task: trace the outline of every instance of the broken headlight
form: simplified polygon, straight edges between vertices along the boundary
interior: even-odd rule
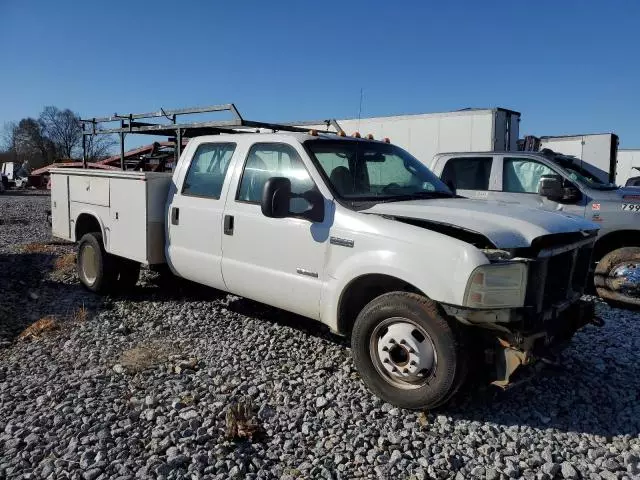
[[[476,268],[472,273],[467,284],[464,300],[464,305],[473,308],[512,308],[524,306],[527,280],[527,266],[523,263],[502,263],[484,265]]]

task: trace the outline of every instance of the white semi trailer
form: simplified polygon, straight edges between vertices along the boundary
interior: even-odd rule
[[[519,133],[520,112],[501,108],[491,109],[464,109],[459,111],[350,119],[336,119],[337,124],[348,135],[358,132],[364,137],[370,134],[377,139],[389,138],[392,143],[405,149],[422,162],[428,164],[436,154],[444,152],[491,151],[507,151],[516,150]],[[295,125],[323,130],[328,128],[331,132],[336,130],[335,124],[324,125],[320,122],[302,122]]]
[[[558,153],[575,157],[580,159],[580,166],[604,183],[612,183],[621,184],[617,174],[617,153],[619,140],[617,135],[613,133],[604,133],[600,134],[587,134],[560,136],[540,136],[540,149],[550,149]]]
[[[620,149],[617,155],[616,184],[621,185],[627,185],[628,180],[632,179],[632,185],[639,185],[640,169],[640,149]]]

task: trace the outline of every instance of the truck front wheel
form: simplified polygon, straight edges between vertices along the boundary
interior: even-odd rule
[[[434,408],[446,402],[454,395],[465,379],[467,362],[466,353],[461,349],[460,336],[445,317],[440,313],[436,303],[420,295],[403,292],[392,292],[378,297],[365,306],[357,318],[352,333],[352,349],[354,361],[367,387],[375,394],[391,404],[404,408],[415,409]]]
[[[614,306],[640,308],[640,247],[625,247],[614,250],[606,255],[599,261],[595,270],[594,281],[597,292],[599,296]]]
[[[86,233],[80,240],[78,248],[77,271],[81,283],[89,290],[96,293],[106,293],[112,289],[117,276],[117,272],[114,257],[105,251],[103,243],[102,234],[98,232]]]

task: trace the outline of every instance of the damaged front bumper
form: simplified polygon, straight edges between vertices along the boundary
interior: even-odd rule
[[[521,366],[530,365],[539,360],[548,362],[563,348],[567,345],[576,331],[589,324],[603,326],[602,320],[595,315],[595,304],[588,300],[578,299],[557,304],[545,311],[534,315],[525,309],[513,309],[482,311],[472,311],[449,306],[444,307],[448,314],[465,324],[480,327],[484,333],[486,348],[484,352],[487,362],[495,367],[492,384],[504,389],[513,386],[512,376]]]

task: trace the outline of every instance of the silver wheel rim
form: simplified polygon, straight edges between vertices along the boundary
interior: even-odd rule
[[[85,244],[83,248],[81,262],[82,260],[82,272],[85,279],[87,283],[92,284],[96,281],[97,275],[97,254],[93,246],[89,244]]]
[[[633,296],[640,296],[640,263],[636,262],[625,262],[615,266],[611,271],[610,276],[612,279],[612,286],[615,291],[624,295]]]
[[[406,389],[416,389],[426,384],[433,374],[437,365],[437,354],[433,341],[427,332],[415,322],[409,319],[401,317],[394,317],[382,321],[374,330],[370,339],[370,355],[376,369],[384,380],[396,387]]]

